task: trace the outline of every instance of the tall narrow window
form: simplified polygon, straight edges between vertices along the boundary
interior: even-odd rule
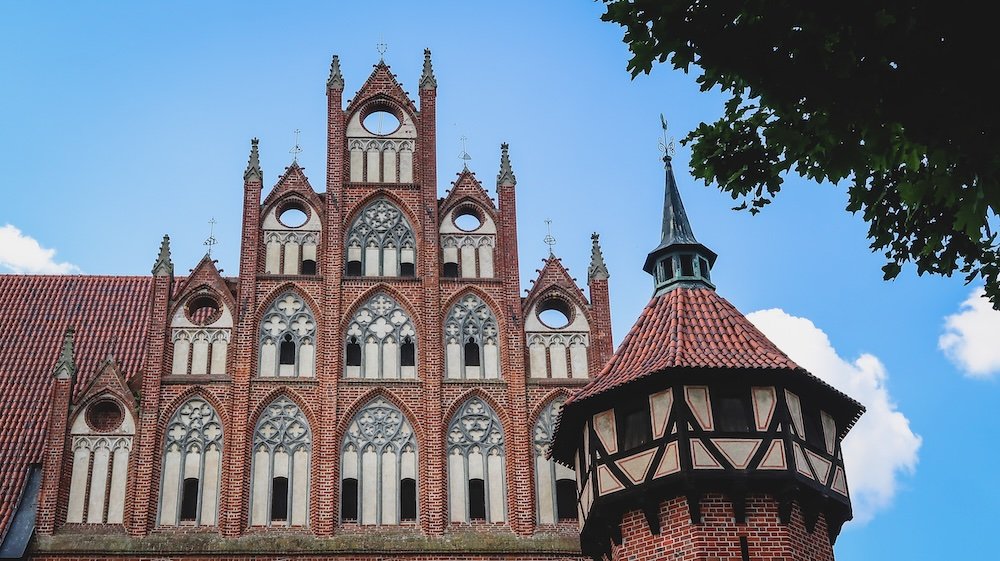
[[[293,292],[288,292],[277,299],[263,316],[259,336],[260,350],[258,372],[261,377],[313,377],[315,369],[315,342],[316,323],[313,314],[301,297]]]
[[[506,520],[505,451],[503,428],[494,410],[480,398],[472,397],[462,405],[451,420],[447,439],[448,455],[449,504],[450,520],[454,522],[467,522],[480,519],[490,522],[502,522]]]
[[[385,199],[376,199],[367,205],[359,214],[352,224],[347,236],[347,274],[352,275],[397,277],[402,276],[411,276],[415,266],[414,259],[415,240],[412,228],[401,211],[393,204]]]
[[[307,419],[297,404],[287,397],[280,396],[268,405],[258,419],[254,433],[251,475],[251,493],[250,516],[251,524],[257,526],[306,526],[308,517],[309,473],[311,450],[311,433]]]
[[[713,400],[713,411],[715,419],[715,430],[725,432],[748,432],[754,426],[750,404],[748,389],[744,388],[740,390],[713,390],[712,394]]]
[[[577,519],[576,476],[574,471],[548,458],[548,451],[553,439],[555,423],[565,399],[560,396],[543,409],[535,424],[533,433],[537,520],[539,524],[553,524],[561,520]]]
[[[385,398],[378,397],[367,404],[355,415],[348,427],[343,443],[341,456],[342,467],[341,472],[343,494],[341,518],[344,522],[357,522],[363,525],[391,525],[416,518],[417,445],[412,427],[400,410]]]
[[[416,331],[408,313],[391,296],[379,292],[362,305],[354,314],[346,334],[346,359],[344,377],[381,378],[404,378],[411,379],[416,377],[415,360]]]
[[[166,445],[163,462],[161,486],[159,524],[164,525],[178,525],[181,521],[198,525],[216,525],[223,437],[222,423],[215,410],[202,397],[194,397],[185,402],[175,413],[166,427]]]
[[[498,349],[498,323],[492,311],[482,299],[472,293],[462,298],[451,310],[444,325],[446,356],[446,376],[450,379],[475,379],[480,378],[495,379],[500,377],[500,359]]]
[[[649,409],[647,404],[643,402],[636,406],[626,407],[619,410],[617,422],[622,450],[626,450],[639,447],[648,443],[652,440],[652,432]]]

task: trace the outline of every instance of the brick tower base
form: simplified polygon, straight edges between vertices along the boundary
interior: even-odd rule
[[[749,495],[746,504],[746,523],[736,523],[731,502],[719,494],[707,494],[700,504],[701,524],[692,524],[686,499],[682,497],[664,501],[659,506],[660,535],[652,534],[641,510],[632,511],[623,516],[621,524],[622,544],[612,548],[612,561],[648,561],[657,560],[680,561],[833,561],[834,557],[824,517],[820,515],[812,532],[807,531],[803,514],[797,503],[793,503],[791,519],[787,525],[779,522],[778,501],[767,495]]]

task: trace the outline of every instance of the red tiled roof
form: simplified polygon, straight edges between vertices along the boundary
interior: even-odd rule
[[[748,320],[730,303],[711,289],[681,287],[654,297],[648,304],[612,358],[595,379],[568,399],[565,405],[585,400],[662,370],[670,368],[782,369],[787,370],[799,370],[798,366]]]
[[[141,366],[148,320],[148,299],[152,277],[0,275],[0,541],[4,536],[23,485],[28,465],[42,462],[48,419],[52,372],[60,352],[65,328],[71,325],[75,327],[75,360],[77,368],[74,399],[79,397],[109,354],[113,354],[122,371],[127,377],[135,374]]]

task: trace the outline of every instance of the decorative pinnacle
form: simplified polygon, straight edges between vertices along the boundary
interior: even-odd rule
[[[75,331],[72,326],[68,326],[65,331],[63,345],[61,352],[54,368],[53,375],[56,379],[64,380],[65,379],[74,379],[77,368],[75,364],[74,351],[74,337]]]
[[[516,185],[516,178],[512,170],[508,153],[509,145],[508,143],[502,143],[501,148],[500,169],[497,178],[497,186],[512,186]]]
[[[592,249],[591,262],[588,271],[588,280],[604,280],[608,279],[610,275],[605,263],[599,241],[599,234],[595,232],[591,235],[592,245]]]
[[[344,86],[344,79],[341,73],[340,64],[338,55],[333,55],[330,68],[330,73],[327,84],[328,89],[338,89],[343,90]]]
[[[420,89],[425,90],[435,90],[437,86],[436,78],[433,73],[431,58],[431,50],[425,47],[424,54],[423,72],[419,82]]]
[[[259,159],[258,145],[259,141],[256,137],[251,140],[251,149],[248,164],[244,176],[245,182],[254,181],[262,182],[262,174]]]
[[[155,276],[173,276],[174,267],[171,260],[169,240],[169,236],[164,234],[161,244],[158,257],[152,269],[152,274]]]

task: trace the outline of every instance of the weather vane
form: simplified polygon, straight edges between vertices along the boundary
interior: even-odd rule
[[[207,254],[210,256],[214,245],[216,245],[218,242],[214,236],[214,227],[217,222],[214,217],[209,220],[210,228],[210,236],[203,242],[208,248]]]
[[[545,222],[547,229],[547,233],[543,241],[547,245],[549,246],[549,251],[550,257],[554,256],[553,248],[556,243],[556,239],[551,235],[551,220],[546,218]]]
[[[659,151],[667,158],[672,157],[675,152],[673,137],[667,137],[668,124],[664,116],[661,112],[660,116],[663,135],[659,142]]]
[[[387,51],[388,47],[380,34],[380,39],[376,46],[377,51],[380,55],[380,61],[384,61],[384,55]]]
[[[293,156],[293,163],[297,163],[297,157],[302,151],[299,142],[300,129],[294,129],[295,138],[295,142],[293,147],[289,151]]]
[[[472,159],[466,150],[466,143],[468,139],[464,134],[460,139],[462,143],[462,150],[459,155],[459,159],[463,160],[465,169],[468,169],[467,163]]]

